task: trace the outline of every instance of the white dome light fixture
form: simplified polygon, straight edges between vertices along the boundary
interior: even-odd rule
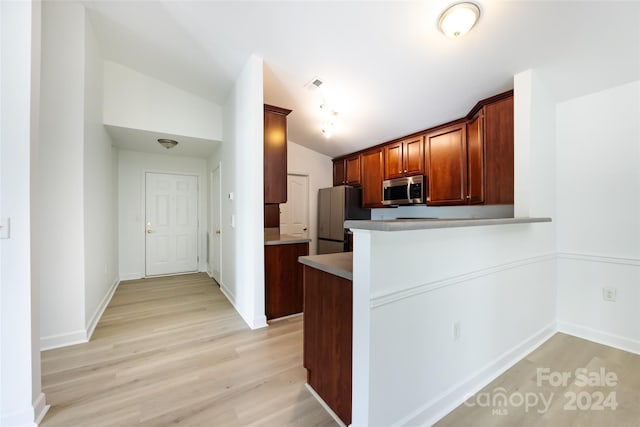
[[[159,144],[166,148],[166,149],[170,149],[178,145],[178,142],[171,139],[161,138],[157,140]]]
[[[452,5],[442,13],[438,25],[443,34],[452,38],[457,38],[463,36],[473,28],[480,16],[480,9],[476,4],[468,2],[463,2]]]

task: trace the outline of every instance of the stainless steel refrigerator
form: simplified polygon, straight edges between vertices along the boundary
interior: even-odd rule
[[[344,252],[349,250],[348,230],[344,230],[344,220],[353,220],[370,219],[371,216],[370,209],[365,209],[361,207],[361,189],[345,185],[320,189],[318,195],[318,244],[317,253],[322,254]]]

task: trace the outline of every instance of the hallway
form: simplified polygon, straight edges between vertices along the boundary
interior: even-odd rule
[[[276,322],[267,328],[250,330],[220,291],[215,282],[204,273],[127,281],[121,283],[98,325],[90,343],[42,352],[42,377],[43,389],[51,406],[41,425],[45,427],[60,426],[174,425],[275,426],[289,425],[308,426],[328,426],[336,424],[305,388],[306,373],[302,366],[302,316]]]

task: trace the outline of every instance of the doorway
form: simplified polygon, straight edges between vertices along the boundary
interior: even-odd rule
[[[147,172],[145,176],[145,276],[166,275],[193,272],[198,271],[198,177],[193,175],[153,173]]]
[[[280,204],[280,233],[304,238],[308,238],[309,234],[309,179],[308,175],[292,174],[288,174],[287,179],[287,203]]]

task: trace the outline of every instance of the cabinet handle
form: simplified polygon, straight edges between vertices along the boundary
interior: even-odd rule
[[[467,194],[466,199],[471,199],[471,197],[472,196],[468,195]]]

